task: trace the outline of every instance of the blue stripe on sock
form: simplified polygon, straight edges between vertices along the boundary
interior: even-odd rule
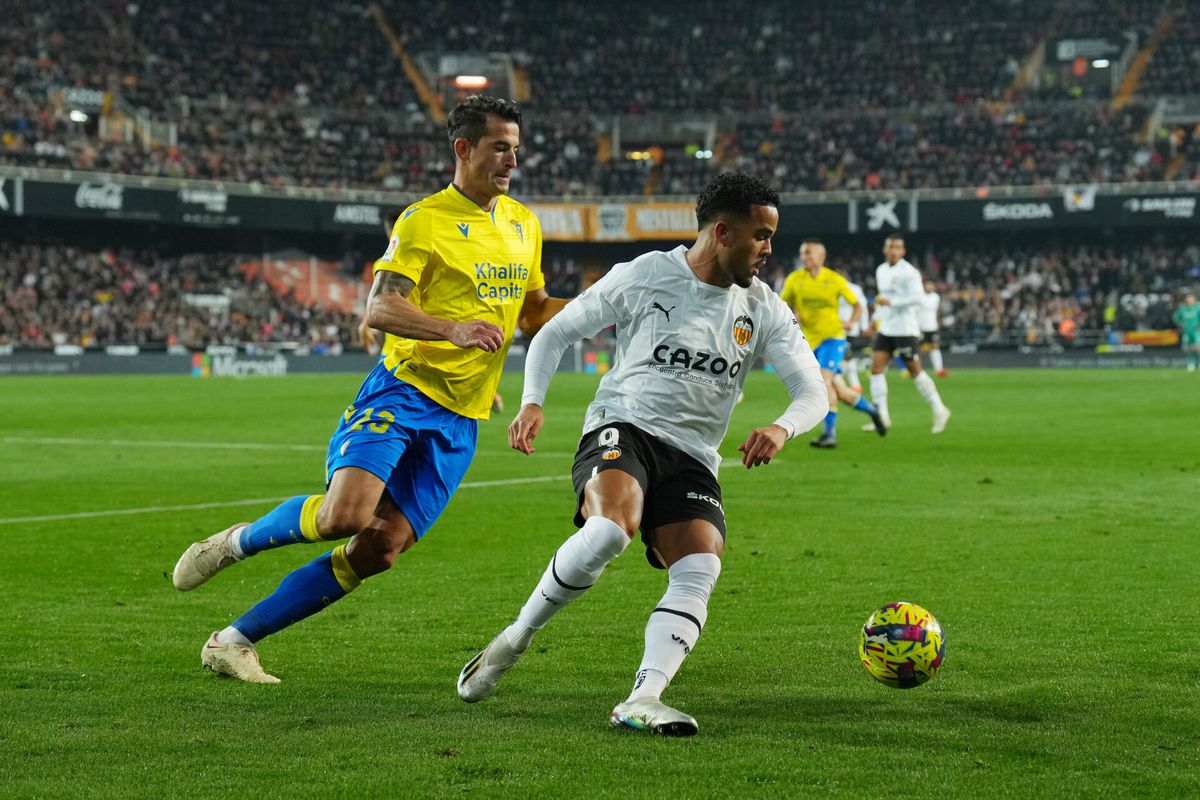
[[[261,518],[242,530],[239,541],[242,551],[248,555],[294,543],[305,543],[309,541],[301,533],[300,519],[302,507],[310,495],[301,495],[289,499]]]
[[[854,406],[854,408],[868,414],[874,415],[877,411],[876,407],[864,397],[860,395],[858,400]]]
[[[836,428],[837,411],[829,411],[824,419],[824,433],[828,435],[834,435]]]
[[[327,552],[287,575],[275,591],[233,622],[233,626],[253,642],[257,641],[309,616],[314,614],[347,594],[335,577],[331,561],[331,553]]]

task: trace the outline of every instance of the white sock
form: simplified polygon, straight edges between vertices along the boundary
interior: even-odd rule
[[[940,348],[934,348],[929,353],[931,364],[935,373],[939,373],[943,371],[944,365],[942,354]]]
[[[695,645],[707,618],[707,603],[720,572],[721,564],[719,557],[710,553],[699,553],[685,556],[674,563],[669,569],[669,584],[666,592],[650,616],[645,631],[645,652],[627,702],[644,697],[659,698]]]
[[[537,586],[513,623],[504,631],[511,646],[522,650],[527,647],[537,630],[541,629],[561,608],[579,596],[597,580],[609,562],[618,556],[628,546],[630,539],[623,528],[607,518],[593,516],[586,520],[582,528],[563,543],[552,558]]]
[[[936,387],[933,381],[929,376],[927,372],[923,371],[914,379],[914,384],[922,397],[930,406],[935,412],[944,406],[943,405]]]
[[[851,358],[846,361],[845,376],[848,385],[855,390],[861,390],[861,386],[859,374],[859,363],[857,358]]]
[[[242,632],[232,626],[228,626],[217,634],[217,641],[224,644],[241,644],[253,647],[253,642],[246,637]]]
[[[879,408],[880,414],[886,418],[890,416],[888,409],[888,388],[886,378],[884,374],[871,374],[869,383],[871,396],[871,401]]]

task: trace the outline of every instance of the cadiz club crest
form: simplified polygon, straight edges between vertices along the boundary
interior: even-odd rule
[[[754,328],[754,324],[749,316],[742,315],[735,320],[733,328],[733,338],[737,345],[744,346],[748,344],[753,336]]]

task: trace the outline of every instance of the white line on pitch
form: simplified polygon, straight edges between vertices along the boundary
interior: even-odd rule
[[[66,437],[29,437],[1,436],[0,441],[8,444],[112,446],[134,446],[206,449],[254,450],[283,451],[312,451],[327,452],[327,446],[300,444],[285,444],[242,442],[218,442],[147,440],[70,438]],[[564,452],[538,451],[539,455],[548,456],[573,456],[574,452]],[[487,455],[522,455],[514,451],[504,450]]]
[[[281,444],[240,442],[234,443],[226,442],[178,441],[152,440],[100,439],[55,437],[44,438],[4,436],[0,441],[12,444],[63,445],[78,445],[137,446],[206,449],[284,450],[311,451],[326,451],[328,447],[300,444]]]
[[[132,515],[176,511],[185,511],[283,502],[288,497],[272,497],[182,505],[105,510],[51,515],[8,518],[0,518],[0,524],[32,523],[63,520]],[[491,487],[545,482],[569,479],[569,475],[535,477],[465,482],[459,485],[461,489]]]

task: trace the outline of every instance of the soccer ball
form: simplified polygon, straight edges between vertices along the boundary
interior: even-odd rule
[[[918,686],[932,679],[943,663],[946,641],[941,626],[931,613],[919,606],[905,601],[886,604],[871,615],[863,627],[859,647],[861,661],[869,674],[879,681],[894,688],[906,689]]]

